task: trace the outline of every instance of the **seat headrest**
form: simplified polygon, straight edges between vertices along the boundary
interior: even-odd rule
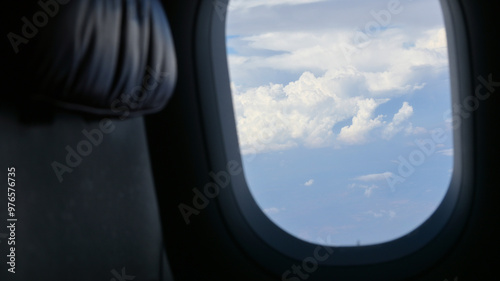
[[[3,66],[8,73],[4,78],[9,90],[8,95],[15,95],[17,101],[21,103],[34,100],[47,101],[59,107],[93,114],[113,116],[131,116],[155,112],[162,109],[172,94],[177,75],[177,66],[173,40],[164,8],[158,0],[42,0],[38,1],[8,1],[10,6],[1,13],[12,13],[2,24],[7,35],[4,42],[10,49]]]

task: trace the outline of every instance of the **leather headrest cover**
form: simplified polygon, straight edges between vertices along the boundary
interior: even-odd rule
[[[15,94],[20,101],[44,100],[64,108],[93,114],[117,116],[129,116],[155,112],[161,110],[171,96],[177,75],[177,69],[174,45],[163,5],[157,0],[42,0],[30,2],[31,7],[17,14],[17,18],[9,18],[7,39],[10,49],[10,58],[7,58],[10,83],[15,83]]]

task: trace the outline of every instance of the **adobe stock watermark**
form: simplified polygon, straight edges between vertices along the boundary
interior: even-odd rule
[[[33,39],[38,33],[40,29],[45,27],[49,22],[50,18],[53,18],[57,16],[60,10],[60,5],[64,5],[68,4],[71,0],[49,0],[45,1],[41,0],[37,2],[41,10],[36,11],[29,20],[26,16],[21,17],[22,26],[19,34],[12,32],[8,32],[7,36],[15,53],[18,54],[20,50],[19,51],[20,44],[28,44],[30,39]]]
[[[178,208],[186,224],[190,225],[190,216],[199,214],[201,210],[205,209],[209,205],[210,201],[215,198],[220,194],[221,190],[225,188],[230,184],[231,180],[231,176],[235,176],[240,174],[243,170],[242,166],[236,161],[232,160],[227,163],[225,171],[221,171],[214,173],[213,171],[209,172],[209,177],[213,180],[205,184],[202,191],[196,187],[191,190],[193,191],[192,206],[182,203],[178,204]]]
[[[370,14],[374,20],[366,22],[363,29],[359,29],[354,32],[352,44],[342,44],[340,47],[347,61],[347,62],[351,62],[352,55],[369,46],[374,38],[380,35],[383,28],[387,28],[390,24],[394,15],[398,15],[405,9],[399,0],[390,0],[387,4],[386,9],[380,10],[378,12],[374,10],[370,10]]]
[[[417,145],[417,149],[411,151],[407,157],[398,156],[398,174],[390,173],[385,176],[388,184],[392,191],[395,191],[395,185],[403,182],[415,172],[417,167],[422,165],[429,157],[436,153],[438,144],[444,143],[447,139],[444,128],[437,128],[431,132],[431,138],[413,141]],[[476,85],[474,95],[468,96],[459,104],[454,104],[451,110],[446,111],[443,115],[444,121],[452,119],[452,126],[453,130],[457,130],[462,124],[463,120],[470,118],[473,112],[477,110],[480,106],[480,102],[489,98],[496,90],[495,88],[500,87],[500,82],[493,81],[493,77],[490,73],[487,79],[480,75],[477,79],[480,82]]]
[[[416,140],[414,142],[418,148],[410,152],[407,157],[400,155],[397,160],[399,164],[398,167],[398,174],[389,173],[384,175],[389,186],[394,193],[395,189],[395,184],[402,183],[415,172],[416,168],[420,166],[431,156],[436,153],[437,149],[437,145],[444,143],[447,139],[447,137],[444,129],[438,128],[433,130],[431,134],[431,138]]]
[[[331,244],[331,239],[329,235],[326,242],[322,239],[318,239],[318,246],[314,249],[312,254],[308,257],[304,258],[300,264],[296,264],[292,265],[290,269],[283,272],[281,281],[298,281],[305,280],[309,279],[312,274],[317,271],[319,267],[319,263],[327,260],[334,253],[334,249],[329,246],[321,246],[327,244]]]
[[[124,266],[121,270],[121,274],[114,269],[110,271],[114,277],[115,278],[111,278],[110,281],[125,281],[134,280],[136,276],[128,275],[126,274],[126,270]]]
[[[155,70],[159,68],[158,66],[154,69],[147,65],[146,69],[146,73],[142,80],[142,84],[136,86],[129,91],[121,95],[111,103],[111,109],[113,113],[121,114],[119,118],[122,120],[126,119],[130,114],[130,110],[136,108],[141,105],[142,102],[144,102],[151,92],[152,92],[162,83],[164,79],[172,74],[168,72],[162,72]]]
[[[97,147],[103,142],[105,135],[111,134],[116,128],[112,119],[106,118],[102,118],[96,128],[89,130],[85,129],[81,130],[82,138],[75,146],[66,145],[65,149],[67,153],[63,163],[56,161],[51,162],[51,166],[59,182],[63,182],[63,175],[67,173],[72,173],[74,169],[81,165],[85,157],[88,157],[93,151]],[[169,76],[169,72],[158,72],[148,66],[146,69],[146,74],[142,81],[142,85],[135,87],[128,92],[124,93],[118,98],[111,103],[111,110],[115,113],[120,113],[120,120],[126,119],[130,114],[130,110],[138,107],[147,97],[165,78]]]
[[[497,87],[500,87],[500,81],[498,82],[493,81],[493,77],[492,74],[489,74],[487,79],[480,75],[477,79],[480,82],[475,86],[474,96],[468,96],[459,104],[453,104],[452,109],[447,111],[443,115],[443,119],[447,120],[451,118],[452,124],[453,129],[458,129],[461,125],[464,119],[470,118],[472,113],[478,109],[481,101],[484,101],[489,98],[491,94],[495,92]]]

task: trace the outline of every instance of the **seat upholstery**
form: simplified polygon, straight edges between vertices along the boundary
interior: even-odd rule
[[[15,167],[16,171],[16,246],[16,275],[8,273],[5,267],[0,273],[0,280],[111,280],[113,270],[120,272],[125,267],[127,275],[137,276],[137,280],[160,280],[161,255],[163,254],[161,228],[153,178],[151,172],[143,121],[141,117],[124,120],[109,119],[108,127],[114,130],[110,133],[102,133],[101,142],[92,146],[88,156],[79,154],[82,160],[78,162],[74,156],[67,161],[68,151],[65,147],[70,147],[78,154],[78,144],[89,140],[82,132],[99,130],[102,118],[86,118],[72,112],[50,112],[51,116],[36,120],[41,116],[22,117],[23,111],[17,110],[8,104],[0,104],[0,111],[0,160],[5,179],[8,167]],[[54,161],[71,168],[72,172],[63,173],[61,182],[53,165]],[[4,257],[7,253],[8,248],[5,239],[0,245],[0,251]],[[6,208],[0,212],[0,220],[5,224],[8,218]],[[6,188],[0,197],[5,207],[7,200]],[[81,151],[87,153],[86,147],[80,145]],[[0,233],[8,233],[4,225]]]
[[[171,95],[176,77],[176,60],[173,42],[167,19],[161,3],[156,0],[64,0],[54,0],[30,1],[22,0],[11,3],[1,11],[9,15],[2,15],[6,51],[3,66],[8,75],[5,82],[8,88],[15,89],[15,95],[3,93],[4,97],[15,97],[17,101],[24,102],[28,99],[49,101],[57,106],[77,111],[126,117],[156,112],[163,108]]]
[[[16,167],[16,227],[15,234],[16,274],[9,273],[5,267],[0,273],[0,280],[171,280],[162,240],[161,224],[154,182],[151,171],[143,115],[161,110],[170,98],[176,80],[176,64],[174,48],[165,12],[159,0],[43,0],[39,1],[9,1],[1,10],[1,28],[3,34],[8,34],[1,43],[2,50],[0,108],[0,166],[6,178],[8,167]],[[6,225],[0,227],[0,254],[7,255],[9,248],[3,234],[9,234]],[[7,188],[0,194],[1,206],[7,203]],[[6,208],[0,212],[0,221],[5,225],[7,218]]]

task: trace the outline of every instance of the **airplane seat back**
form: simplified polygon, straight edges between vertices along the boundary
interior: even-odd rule
[[[9,189],[4,188],[2,197],[11,200],[13,209],[7,212],[7,201],[2,203],[0,237],[0,252],[12,262],[0,274],[0,280],[171,280],[162,240],[161,223],[142,115],[160,111],[171,97],[176,77],[176,58],[168,22],[162,4],[156,0],[108,0],[44,0],[8,2],[1,10],[1,30],[7,35],[2,42],[4,61],[2,65],[2,92],[0,104],[0,162],[4,180],[11,177],[16,184]]]

